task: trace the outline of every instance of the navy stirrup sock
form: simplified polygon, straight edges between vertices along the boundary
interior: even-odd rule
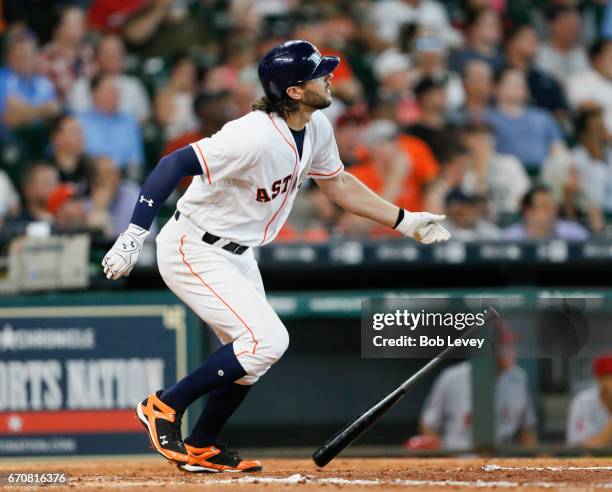
[[[233,382],[245,376],[246,372],[239,362],[233,350],[233,344],[230,343],[221,347],[216,351],[200,366],[192,372],[169,388],[162,392],[160,399],[178,413],[182,413],[194,400],[215,389]]]
[[[243,385],[234,383],[230,383],[214,390],[209,393],[206,405],[196,423],[190,436],[184,440],[186,443],[195,447],[201,448],[211,446],[217,444],[218,437],[222,428],[229,418],[244,400],[252,385]]]

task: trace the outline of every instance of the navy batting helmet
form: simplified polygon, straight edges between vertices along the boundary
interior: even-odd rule
[[[258,70],[259,79],[267,97],[273,102],[280,100],[286,92],[288,87],[310,80],[326,76],[336,68],[340,60],[338,56],[322,56],[316,47],[308,41],[300,40],[293,40],[278,45],[273,48],[264,56],[259,65]]]

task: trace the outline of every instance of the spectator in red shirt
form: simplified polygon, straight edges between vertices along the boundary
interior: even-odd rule
[[[147,0],[94,0],[90,6],[88,20],[89,24],[93,29],[108,33],[121,33],[121,32],[132,15],[141,10],[150,2]]]

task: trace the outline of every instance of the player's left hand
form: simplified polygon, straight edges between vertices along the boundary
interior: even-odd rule
[[[447,241],[451,238],[451,234],[439,223],[447,218],[445,215],[439,215],[426,212],[405,212],[403,220],[396,228],[404,235],[410,237],[423,244],[430,244]]]
[[[102,265],[105,273],[108,279],[116,280],[123,275],[128,276],[136,263],[143,246],[144,240],[150,232],[134,224],[130,224],[125,232],[121,233],[113,246],[107,253],[102,261]]]

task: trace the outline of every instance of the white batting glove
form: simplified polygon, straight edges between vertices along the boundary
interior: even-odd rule
[[[445,220],[445,215],[438,215],[426,212],[409,212],[405,211],[404,217],[396,229],[406,236],[410,237],[423,244],[432,244],[438,242],[443,242],[450,239],[451,235],[439,222]]]
[[[150,232],[134,224],[130,224],[125,232],[121,233],[113,246],[107,253],[102,261],[102,265],[107,278],[116,280],[123,275],[127,276],[132,270],[136,263],[143,246],[144,240]]]

